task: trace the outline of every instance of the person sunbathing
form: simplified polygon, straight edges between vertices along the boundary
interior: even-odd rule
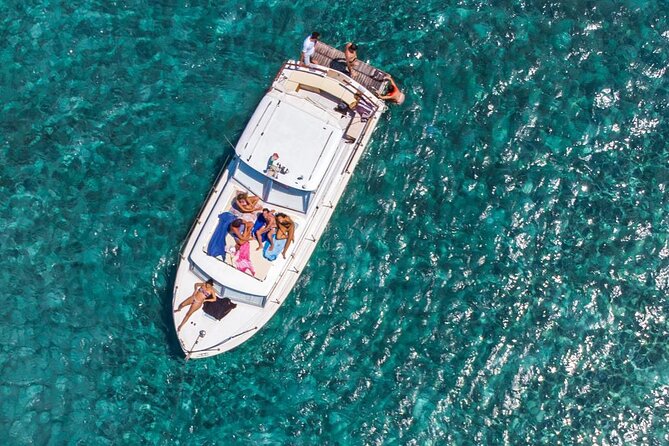
[[[177,313],[186,306],[191,305],[186,315],[176,330],[180,331],[183,326],[188,320],[194,312],[201,308],[205,302],[212,302],[217,299],[216,292],[213,286],[214,281],[210,279],[203,283],[195,283],[193,294],[183,301],[173,313]]]
[[[233,201],[233,205],[241,212],[246,213],[251,213],[258,210],[262,209],[262,206],[258,203],[260,198],[255,195],[251,196],[246,192],[239,192]]]
[[[263,245],[262,240],[262,236],[267,233],[267,238],[270,244],[270,250],[274,249],[274,237],[273,237],[276,233],[277,228],[276,219],[272,211],[266,208],[263,211],[262,215],[266,223],[256,231],[256,238],[258,242],[258,246],[256,250],[261,250]]]
[[[290,217],[285,214],[281,213],[277,213],[275,217],[277,224],[276,240],[285,240],[285,245],[282,252],[282,256],[286,259],[286,253],[290,245],[294,240],[294,223]]]
[[[230,222],[229,232],[232,236],[236,244],[235,249],[239,250],[240,246],[250,241],[252,237],[251,233],[252,225],[243,221],[241,218],[238,218],[231,223]]]

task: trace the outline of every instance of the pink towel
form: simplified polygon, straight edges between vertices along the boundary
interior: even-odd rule
[[[236,254],[236,268],[243,272],[251,271],[249,272],[255,277],[255,270],[252,263],[250,259],[250,243],[246,242],[240,246]]]

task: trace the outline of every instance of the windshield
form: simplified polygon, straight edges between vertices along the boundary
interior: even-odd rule
[[[258,172],[240,160],[237,168],[234,174],[234,178],[251,192],[256,195],[260,196],[264,202],[296,211],[302,213],[306,213],[308,208],[312,193],[287,186],[273,180]]]

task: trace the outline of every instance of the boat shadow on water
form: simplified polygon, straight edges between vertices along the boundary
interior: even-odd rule
[[[176,268],[173,266],[166,270],[167,276],[165,281],[166,285],[164,290],[160,292],[159,299],[161,306],[160,310],[161,328],[164,333],[166,340],[168,355],[176,359],[182,360],[184,356],[177,334],[174,329],[173,315],[172,314],[173,308],[172,304],[173,290],[176,278]],[[178,259],[178,251],[177,252]]]
[[[177,273],[176,265],[172,265],[168,268],[167,276],[165,281],[166,287],[164,291],[160,293],[161,313],[162,328],[164,332],[169,356],[179,359],[184,359],[184,353],[180,344],[178,336],[174,329],[173,308],[173,294]],[[233,147],[225,148],[223,154],[217,157],[215,164],[217,166],[223,166],[212,178],[217,180],[234,154]],[[180,244],[176,249],[176,254],[171,253],[169,258],[174,258],[177,263],[184,245]],[[185,244],[192,231],[192,227],[189,227],[183,238]],[[210,184],[213,179],[208,177],[204,183]],[[194,215],[197,215],[202,211],[200,210]]]

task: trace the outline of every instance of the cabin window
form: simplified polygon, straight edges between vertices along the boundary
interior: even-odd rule
[[[260,197],[263,197],[264,186],[268,181],[267,177],[253,169],[245,163],[240,161],[234,174],[234,178],[241,184],[254,194]]]
[[[268,204],[279,206],[302,213],[306,213],[312,193],[308,191],[301,190],[284,185],[276,181],[271,180],[264,175],[258,172],[245,163],[240,161],[233,177],[241,184],[254,194],[262,198],[262,200]]]
[[[265,200],[268,203],[283,207],[303,213],[306,213],[309,205],[309,200],[312,192],[299,190],[291,187],[289,187],[275,181],[271,181],[268,186],[269,186]]]

